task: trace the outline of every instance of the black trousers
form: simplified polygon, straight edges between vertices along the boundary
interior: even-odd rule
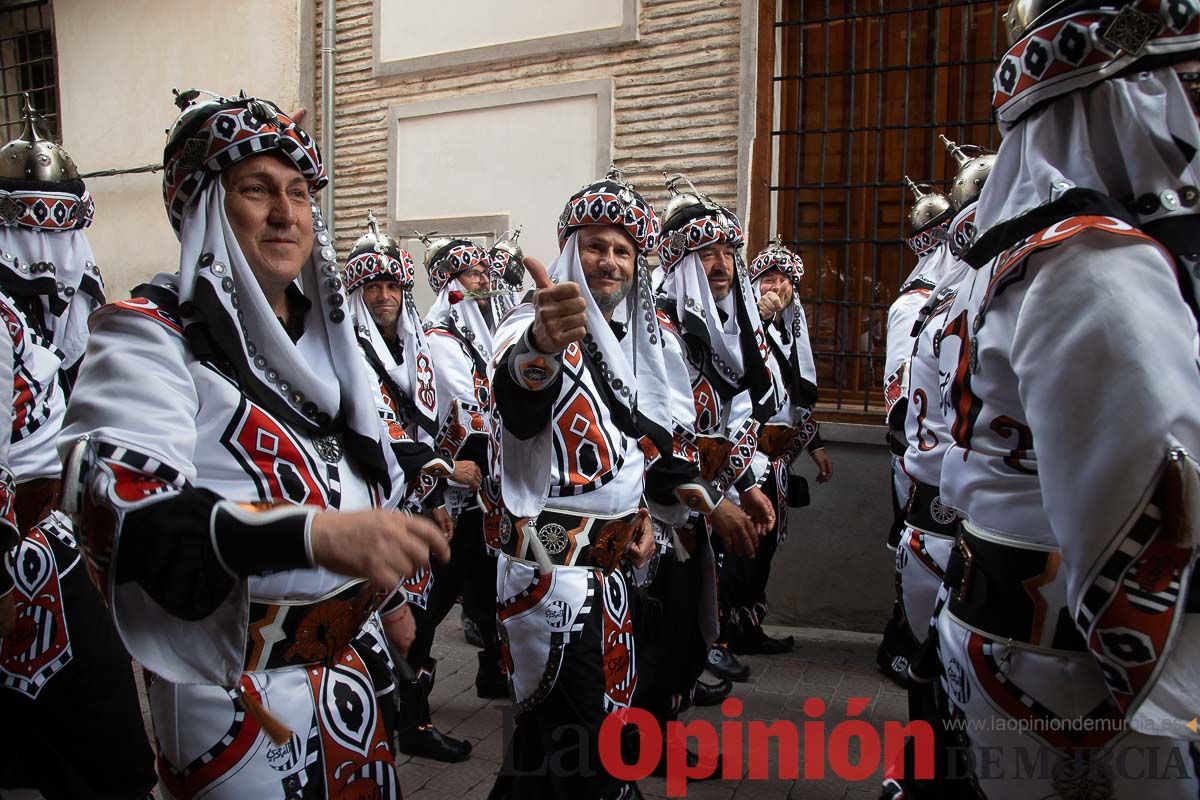
[[[643,620],[637,640],[638,651],[639,681],[633,704],[648,711],[662,724],[674,720],[690,705],[694,685],[705,668],[707,648],[700,625],[701,582],[704,578],[701,559],[696,556],[681,564],[672,552],[660,557],[655,575],[646,590],[647,597],[643,611]]]
[[[760,626],[767,613],[766,590],[773,558],[779,545],[781,531],[786,523],[786,516],[781,509],[780,497],[786,498],[786,489],[781,489],[773,466],[762,488],[776,512],[776,526],[760,541],[754,558],[747,558],[724,552],[720,560],[718,601],[721,626],[721,640],[727,642],[731,638]],[[714,548],[718,544],[714,538]]]
[[[417,631],[406,660],[415,669],[429,668],[431,664],[430,654],[437,628],[461,595],[465,612],[479,625],[486,651],[498,659],[499,651],[496,629],[496,557],[486,551],[483,536],[483,515],[480,509],[471,509],[461,513],[456,521],[455,534],[451,544],[451,561],[447,564],[435,564],[433,585],[425,609],[412,608]]]
[[[108,613],[81,560],[60,581],[73,660],[49,679],[35,698],[0,686],[0,786],[35,787],[49,800],[129,800],[146,798],[157,782],[152,751],[146,735],[133,677],[131,659],[121,644]]]

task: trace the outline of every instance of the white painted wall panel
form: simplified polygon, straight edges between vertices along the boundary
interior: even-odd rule
[[[433,3],[415,3],[410,0],[379,0],[379,56],[382,63],[458,51],[617,27],[623,24],[623,0],[469,0],[443,0]]]
[[[598,137],[611,126],[611,120],[602,118],[602,98],[591,94],[395,118],[391,218],[396,232],[407,236],[413,220],[507,216],[513,226],[522,225],[521,243],[526,253],[549,263],[558,253],[556,223],[567,197],[597,177]],[[427,287],[419,278],[417,300],[424,308]],[[479,234],[483,230],[451,230],[443,224],[441,233]],[[416,241],[411,252],[420,262],[424,248]],[[485,95],[475,101],[485,103],[491,100]],[[465,221],[461,228],[479,227]]]

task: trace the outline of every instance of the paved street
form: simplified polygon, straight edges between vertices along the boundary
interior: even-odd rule
[[[845,716],[847,698],[868,698],[869,706],[859,715],[880,731],[887,720],[907,720],[906,699],[902,691],[881,677],[873,662],[876,637],[854,633],[808,629],[767,628],[774,635],[789,633],[797,636],[798,645],[790,655],[766,657],[750,656],[745,659],[753,668],[749,682],[735,685],[734,694],[744,702],[743,720],[791,720],[798,726],[807,718],[802,709],[803,701],[811,697],[821,698],[829,709],[824,715],[826,737]],[[503,713],[508,701],[482,701],[475,696],[473,681],[476,669],[476,650],[464,642],[456,608],[439,631],[433,654],[438,660],[438,678],[430,701],[435,721],[441,729],[475,744],[472,757],[464,763],[452,765],[403,756],[399,760],[401,781],[407,800],[469,800],[486,797],[502,759]],[[689,784],[687,797],[702,800],[763,800],[798,798],[817,800],[875,800],[879,793],[878,777],[852,784],[830,776],[829,770],[824,781],[715,781]],[[638,784],[647,797],[660,798],[666,795],[663,779],[651,778]],[[706,718],[717,723],[725,719],[719,707],[694,709],[686,718]],[[777,760],[772,747],[772,774]]]

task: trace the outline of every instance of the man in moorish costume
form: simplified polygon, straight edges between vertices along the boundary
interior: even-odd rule
[[[374,382],[359,351],[335,254],[312,195],[326,182],[321,157],[310,137],[272,103],[244,96],[201,100],[194,90],[177,97],[183,113],[172,128],[164,152],[164,201],[181,246],[177,274],[160,274],[130,299],[98,310],[59,446],[67,462],[65,500],[77,517],[88,565],[130,654],[158,677],[149,688],[161,783],[172,797],[399,797],[393,755],[372,682],[379,653],[356,639],[406,576],[449,549],[440,530],[422,519],[379,508],[405,478],[383,440]]]
[[[84,232],[92,220],[93,203],[69,155],[41,134],[34,111],[27,104],[22,135],[0,150],[0,309],[5,335],[0,338],[0,396],[8,399],[0,409],[0,430],[8,430],[0,447],[4,541],[0,548],[0,720],[0,785],[34,786],[50,797],[145,798],[154,786],[153,755],[145,734],[129,661],[86,570],[69,520],[58,511],[61,465],[55,445],[66,410],[68,382],[79,362],[87,336],[86,313],[102,299],[101,279]],[[76,736],[64,736],[68,719]]]
[[[759,428],[754,468],[776,517],[753,560],[727,557],[722,564],[721,595],[729,608],[727,641],[732,652],[774,654],[789,651],[794,645],[793,637],[773,638],[764,633],[761,625],[768,611],[766,589],[772,557],[787,537],[789,491],[797,486],[800,497],[792,498],[797,504],[806,503],[806,480],[791,474],[791,465],[802,452],[807,452],[817,466],[817,483],[826,483],[832,478],[832,461],[822,441],[811,410],[817,399],[816,371],[804,312],[799,293],[804,272],[803,260],[777,240],[752,260],[748,272],[758,298],[758,308],[765,328],[769,369],[778,376],[784,401],[773,416]]]
[[[425,269],[436,299],[425,316],[426,333],[434,363],[440,401],[445,410],[443,431],[438,440],[439,452],[455,459],[459,470],[447,489],[447,505],[456,522],[451,564],[437,567],[435,583],[428,610],[418,613],[418,638],[410,652],[410,663],[432,679],[434,664],[429,652],[438,625],[461,594],[465,614],[475,621],[482,641],[475,681],[477,695],[485,698],[508,697],[508,683],[500,668],[500,648],[496,630],[496,563],[485,542],[484,527],[485,506],[480,499],[492,477],[488,452],[490,388],[487,365],[491,356],[494,305],[499,296],[492,293],[488,252],[466,238],[425,236]]]
[[[606,715],[628,709],[640,679],[635,640],[646,641],[658,635],[657,622],[625,573],[648,559],[655,545],[646,501],[665,509],[677,506],[729,518],[717,529],[742,551],[752,552],[755,536],[749,520],[698,478],[696,464],[681,456],[691,434],[674,417],[661,328],[655,311],[646,258],[657,238],[658,220],[641,196],[614,169],[570,198],[558,222],[561,252],[546,276],[532,259],[526,259],[538,287],[529,301],[512,310],[497,332],[491,372],[504,510],[497,537],[502,549],[498,578],[499,615],[517,719],[509,755],[491,796],[521,798],[575,795],[592,798],[635,797],[638,789],[603,772],[596,737]]]
[[[760,537],[773,528],[776,518],[772,502],[758,485],[766,473],[756,474],[753,467],[760,425],[771,419],[783,405],[782,393],[768,369],[765,336],[754,293],[740,255],[743,239],[738,218],[688,184],[690,191],[681,193],[676,187],[683,175],[667,181],[671,198],[665,212],[659,258],[663,278],[658,305],[670,334],[677,337],[687,364],[702,475],[720,492],[729,492],[753,519]],[[710,639],[706,665],[716,676],[733,681],[746,681],[750,671],[727,648],[735,629],[738,600],[727,592],[725,577],[735,583],[735,553],[719,552],[719,632],[715,642]]]
[[[940,501],[962,513],[962,531],[947,567],[948,602],[936,621],[943,677],[954,712],[966,718],[977,786],[990,797],[1193,797],[1199,784],[1190,750],[1200,738],[1186,723],[1195,716],[1197,647],[1194,575],[1200,536],[1195,507],[1200,500],[1196,292],[1196,204],[1200,196],[1200,130],[1196,118],[1200,9],[1198,2],[1013,2],[1006,17],[1012,45],[996,70],[993,101],[1004,138],[975,213],[979,236],[962,258],[974,271],[962,280],[938,342],[941,401],[952,442],[942,461]],[[998,716],[1022,725],[971,725]]]
[[[519,303],[524,289],[525,270],[523,262],[523,252],[518,241],[522,229],[518,227],[504,232],[488,251],[490,280],[494,295],[490,301],[497,326],[505,314]]]
[[[469,465],[453,464],[434,452],[442,411],[436,388],[433,357],[411,294],[415,276],[412,258],[392,236],[381,232],[373,215],[368,218],[368,230],[356,241],[343,272],[358,332],[359,344],[379,383],[380,414],[385,424],[385,437],[405,474],[404,497],[395,497],[392,504],[432,516],[446,529],[453,524],[444,507],[444,478]],[[445,736],[432,723],[428,702],[429,682],[421,679],[407,660],[419,630],[411,608],[427,609],[435,584],[431,570],[426,568],[402,585],[408,602],[382,618],[383,626],[400,659],[389,659],[396,676],[397,750],[442,761],[459,761],[470,755],[470,743]],[[392,648],[384,646],[389,657]]]
[[[903,530],[906,504],[913,484],[901,465],[906,447],[904,428],[907,410],[915,327],[919,322],[920,313],[951,259],[946,246],[947,232],[953,213],[949,198],[926,184],[915,184],[905,175],[904,182],[915,198],[907,217],[910,230],[906,241],[917,257],[917,264],[901,285],[897,298],[889,308],[888,317],[883,391],[888,429],[887,437],[891,453],[891,492],[894,517],[887,538],[888,548],[894,552]],[[898,684],[906,685],[909,665],[915,653],[916,645],[903,612],[897,575],[897,595],[875,656],[882,672]]]
[[[904,409],[905,450],[899,464],[911,487],[904,501],[904,519],[896,549],[897,627],[888,631],[895,638],[880,645],[906,654],[905,661],[920,653],[927,640],[956,536],[960,530],[957,514],[941,502],[940,482],[943,459],[953,440],[940,400],[941,388],[937,353],[947,320],[946,314],[970,268],[960,259],[974,241],[977,203],[996,156],[973,145],[960,146],[941,137],[959,165],[949,198],[953,215],[946,234],[948,259],[924,273],[937,282],[917,315],[911,352],[907,362],[906,395],[895,407]],[[936,735],[935,774],[932,782],[914,782],[912,748],[905,753],[905,778],[899,782],[920,797],[954,797],[967,790],[961,781],[964,770],[960,762],[951,768],[947,748],[957,745],[962,737],[946,728],[947,704],[928,667],[937,661],[933,642],[916,664],[889,664],[908,690],[909,719],[927,721]]]

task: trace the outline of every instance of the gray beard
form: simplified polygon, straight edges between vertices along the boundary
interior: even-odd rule
[[[632,287],[632,279],[619,289],[611,293],[604,295],[593,293],[593,298],[604,315],[611,315],[625,298],[627,297]]]
[[[370,314],[372,320],[385,336],[395,336],[395,332],[401,311],[397,311],[397,313],[388,320],[381,321],[374,313]]]

